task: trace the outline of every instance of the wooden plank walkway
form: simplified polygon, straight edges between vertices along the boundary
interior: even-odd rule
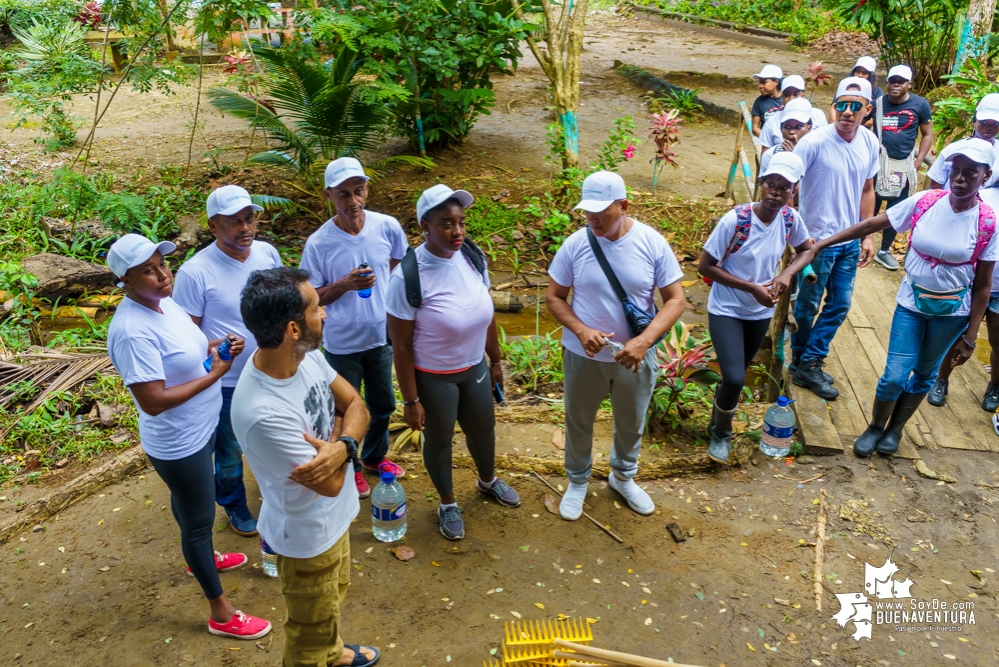
[[[858,272],[850,314],[832,342],[825,370],[835,378],[840,395],[836,400],[826,401],[787,381],[788,395],[794,399],[802,436],[807,452],[833,454],[851,451],[853,442],[865,429],[871,414],[871,407],[877,382],[884,369],[897,290],[905,272],[889,272],[873,264]],[[974,358],[954,371],[951,377],[947,405],[938,408],[924,403],[907,425],[896,457],[919,459],[918,448],[943,448],[999,452],[999,438],[991,427],[990,416],[979,407],[990,377],[983,364]],[[984,327],[979,342],[985,341]],[[789,347],[785,358],[791,358]]]

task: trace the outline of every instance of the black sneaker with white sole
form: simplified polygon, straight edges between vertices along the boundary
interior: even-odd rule
[[[982,401],[981,406],[985,411],[993,413],[999,408],[999,384],[991,382],[988,385]]]
[[[438,512],[440,531],[443,536],[450,540],[462,540],[465,534],[463,520],[460,509],[456,506],[452,507],[439,507]]]
[[[484,485],[481,480],[477,480],[476,484],[480,492],[496,500],[500,505],[511,508],[518,507],[521,503],[519,496],[515,490],[497,477],[491,486]]]

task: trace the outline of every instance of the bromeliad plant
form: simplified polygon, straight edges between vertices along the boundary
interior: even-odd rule
[[[701,394],[721,379],[719,374],[707,366],[715,358],[713,344],[708,333],[702,338],[695,338],[686,324],[678,320],[656,348],[656,357],[660,370],[659,380],[650,405],[650,417],[660,422],[668,422],[673,407],[678,406],[679,398],[696,385],[702,389]],[[671,421],[674,427],[678,424],[675,416]]]
[[[678,165],[676,160],[678,156],[673,150],[681,135],[680,128],[681,119],[677,109],[670,110],[652,114],[652,124],[650,128],[650,137],[655,145],[655,155],[650,161],[653,165],[653,193],[655,193],[658,175],[667,164],[677,169]]]

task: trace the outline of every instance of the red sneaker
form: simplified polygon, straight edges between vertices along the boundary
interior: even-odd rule
[[[362,471],[357,471],[354,476],[357,489],[358,490],[359,498],[366,498],[370,496],[371,490],[364,476]]]
[[[364,469],[374,473],[380,473],[383,469],[393,473],[394,476],[398,478],[405,476],[406,472],[401,466],[385,458],[381,463],[373,467],[363,462],[361,464]]]
[[[248,560],[246,554],[233,552],[223,554],[215,550],[215,558],[217,571],[221,573],[241,568],[247,564]],[[186,569],[188,576],[193,576],[193,573],[189,566]]]
[[[218,623],[210,618],[208,626],[211,634],[238,639],[253,640],[264,636],[272,630],[272,624],[264,619],[244,614],[242,611],[236,610],[232,619],[227,623]]]

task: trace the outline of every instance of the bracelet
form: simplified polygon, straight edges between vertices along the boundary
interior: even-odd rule
[[[977,348],[977,345],[968,342],[965,337],[965,333],[961,335],[961,340],[969,347],[973,350]]]
[[[419,396],[412,401],[403,401],[403,405],[407,407],[410,407],[415,405],[420,402]]]
[[[502,362],[502,360],[498,360],[500,361],[492,362],[491,361],[490,367],[496,366],[501,364]]]

